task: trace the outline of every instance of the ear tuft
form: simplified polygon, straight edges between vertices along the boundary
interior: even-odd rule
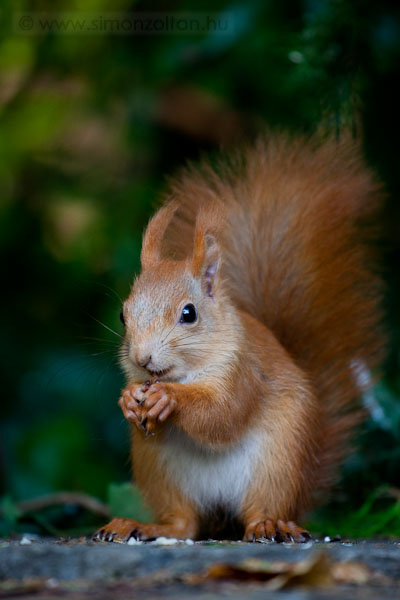
[[[203,227],[197,227],[195,236],[194,249],[192,261],[192,272],[194,276],[202,278],[206,293],[209,297],[213,297],[219,268],[220,258],[220,253],[218,244],[213,235],[206,233]]]
[[[206,291],[208,296],[213,297],[215,285],[219,267],[220,257],[219,247],[213,235],[207,234],[205,236],[205,245],[204,278],[206,286]]]
[[[150,221],[144,233],[141,254],[141,263],[143,269],[154,267],[160,260],[160,250],[165,232],[178,207],[177,202],[171,201],[159,209]]]

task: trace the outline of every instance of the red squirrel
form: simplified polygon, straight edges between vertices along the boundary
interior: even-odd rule
[[[141,255],[142,270],[123,306],[124,337],[120,360],[128,382],[118,403],[132,430],[132,456],[135,481],[158,524],[149,524],[116,517],[96,533],[96,538],[108,541],[149,540],[160,536],[198,539],[219,514],[235,519],[243,529],[243,540],[306,541],[311,535],[296,522],[334,482],[338,467],[349,451],[349,439],[362,414],[358,401],[382,357],[383,340],[380,325],[380,280],[372,268],[365,221],[373,217],[381,199],[381,186],[363,162],[358,143],[345,136],[338,140],[296,137],[280,134],[266,136],[217,162],[186,167],[170,184],[167,196],[144,233]]]

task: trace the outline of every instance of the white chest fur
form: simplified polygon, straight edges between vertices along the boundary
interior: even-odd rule
[[[160,457],[169,476],[184,493],[204,509],[219,505],[235,514],[240,507],[250,483],[258,459],[260,455],[260,435],[253,430],[239,442],[221,451],[210,450],[196,443],[181,431],[174,429],[170,433],[161,450]]]

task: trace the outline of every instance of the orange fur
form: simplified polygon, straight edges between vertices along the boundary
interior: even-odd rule
[[[366,241],[367,228],[358,226],[377,209],[381,188],[362,162],[357,144],[347,139],[339,141],[293,138],[282,135],[263,139],[220,163],[214,171],[208,164],[188,168],[171,185],[167,203],[151,222],[145,235],[142,253],[143,271],[124,306],[126,335],[121,357],[129,383],[119,402],[126,418],[133,423],[133,461],[136,480],[159,523],[160,527],[136,524],[129,530],[144,539],[157,535],[198,536],[201,521],[219,505],[243,524],[246,540],[262,536],[303,541],[307,534],[293,523],[314,502],[317,495],[332,484],[339,464],[346,454],[349,437],[361,415],[356,401],[368,383],[357,376],[357,371],[368,372],[380,363],[382,344],[378,307],[380,283],[370,266],[371,257]],[[196,306],[196,322],[182,323],[181,310],[189,304]],[[114,521],[100,535],[111,540],[122,526]],[[142,384],[151,374],[151,384]]]

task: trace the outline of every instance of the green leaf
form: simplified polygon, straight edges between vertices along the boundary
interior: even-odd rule
[[[21,513],[16,504],[11,497],[7,495],[0,499],[0,536],[4,537],[10,535],[11,531],[15,531],[18,521],[21,516]]]
[[[21,517],[21,513],[15,502],[11,498],[9,495],[3,497],[0,501],[0,512],[3,518],[10,522],[15,523]]]
[[[111,483],[108,488],[108,502],[112,516],[115,516],[127,518],[133,518],[139,521],[147,522],[151,521],[152,517],[148,508],[144,504],[140,492],[136,486],[128,482],[120,484]]]

